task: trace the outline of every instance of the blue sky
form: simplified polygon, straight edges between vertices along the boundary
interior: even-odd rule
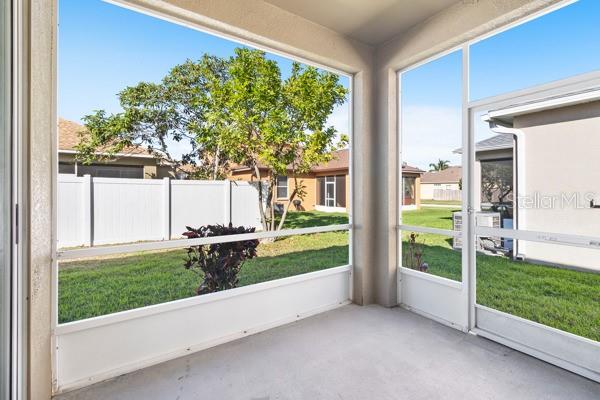
[[[470,98],[474,100],[509,92],[600,69],[600,0],[581,0],[472,45],[470,49]],[[403,74],[401,78],[403,139],[403,160],[425,169],[439,159],[449,160],[453,164],[459,164],[461,160],[453,151],[461,146],[461,52],[457,51]],[[493,135],[487,128],[477,126],[475,139],[480,140],[486,136]]]
[[[204,52],[225,57],[231,55],[240,44],[138,13],[98,0],[59,0],[59,116],[77,121],[97,108],[116,113],[120,110],[116,94],[126,86],[134,85],[140,81],[159,81],[171,67],[188,59],[198,59]],[[472,99],[479,99],[600,69],[600,0],[581,0],[575,3],[479,42],[471,47],[470,86]],[[460,164],[460,157],[451,151],[460,147],[461,55],[458,51],[402,75],[403,160],[423,168],[440,158]],[[341,132],[347,133],[349,109],[346,104],[335,109],[329,121]],[[289,73],[291,61],[283,57],[268,55],[278,62],[284,77]],[[342,83],[348,87],[348,78],[341,77]]]
[[[98,0],[59,0],[58,112],[59,116],[79,122],[83,116],[97,109],[104,109],[110,112],[120,111],[116,94],[127,86],[134,85],[141,81],[159,81],[174,66],[188,59],[198,59],[205,53],[226,57],[233,55],[234,49],[240,44],[142,14]],[[348,133],[348,104],[336,108],[329,120],[342,133]],[[270,53],[268,57],[278,62],[284,78],[289,75],[292,61]],[[341,83],[348,87],[349,79],[341,76]]]

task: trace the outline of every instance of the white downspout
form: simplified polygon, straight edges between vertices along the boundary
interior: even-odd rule
[[[526,195],[525,190],[525,139],[523,131],[488,117],[487,121],[491,130],[498,134],[512,135],[515,141],[515,145],[513,148],[513,169],[516,173],[513,176],[513,186],[515,189],[513,195],[513,210],[514,214],[513,223],[513,230],[526,229],[526,209],[519,207],[520,199],[524,199]],[[517,240],[513,240],[513,256],[517,256],[521,253],[524,253],[524,243],[520,245]]]

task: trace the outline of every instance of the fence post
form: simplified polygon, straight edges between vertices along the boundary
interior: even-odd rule
[[[83,188],[82,199],[83,221],[82,225],[83,235],[83,246],[93,246],[93,196],[92,192],[93,188],[92,183],[92,179],[91,175],[87,174],[83,176]]]
[[[163,240],[170,240],[171,236],[170,227],[171,229],[171,198],[170,193],[171,185],[169,176],[168,177],[163,178]]]
[[[231,181],[225,178],[224,183],[224,220],[225,225],[232,223],[232,204]]]

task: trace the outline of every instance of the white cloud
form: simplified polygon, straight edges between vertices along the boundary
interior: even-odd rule
[[[420,106],[407,106],[402,113],[402,124],[403,136],[402,141],[403,161],[428,171],[430,163],[435,163],[438,159],[449,160],[451,165],[461,165],[461,156],[452,152],[461,147],[462,133],[461,112],[460,108]]]

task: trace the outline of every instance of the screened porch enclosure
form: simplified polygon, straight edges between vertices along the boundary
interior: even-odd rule
[[[0,384],[14,399],[314,399],[421,398],[600,399],[600,134],[600,53],[597,48],[599,4],[592,0],[436,1],[338,2],[275,0],[188,1],[184,0],[10,0],[4,15],[12,30],[0,50],[10,49],[10,65],[1,57],[0,121],[5,131],[3,215],[10,225],[1,236],[7,268],[1,269]],[[75,141],[61,151],[61,122],[68,118],[79,126]],[[452,181],[429,180],[426,195],[423,177],[446,175],[454,174]],[[132,161],[121,150],[132,148],[141,157]]]

